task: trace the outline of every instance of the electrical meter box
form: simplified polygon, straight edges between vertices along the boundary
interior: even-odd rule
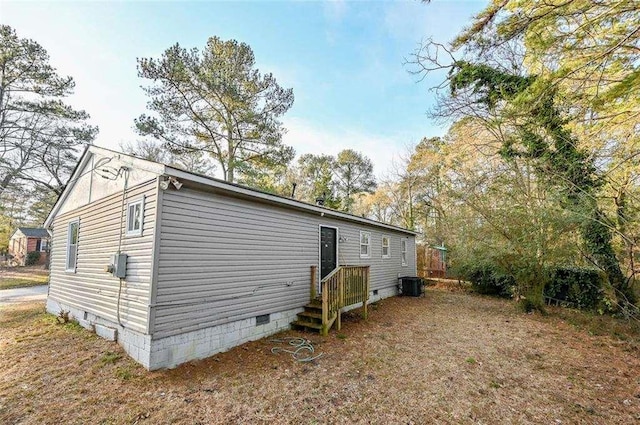
[[[112,272],[113,276],[119,278],[125,278],[126,276],[127,258],[127,254],[121,253],[112,255],[112,263],[113,267]]]

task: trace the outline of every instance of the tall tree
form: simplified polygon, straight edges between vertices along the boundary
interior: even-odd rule
[[[634,261],[640,252],[640,234],[631,217],[640,206],[640,167],[640,137],[637,126],[640,115],[640,65],[637,59],[640,48],[640,3],[634,0],[621,0],[613,2],[602,2],[583,0],[548,2],[523,2],[512,0],[494,1],[474,19],[474,23],[455,40],[453,46],[490,55],[506,43],[521,42],[525,49],[525,67],[537,77],[531,88],[531,97],[545,99],[550,91],[556,94],[554,99],[566,131],[571,131],[571,143],[586,151],[593,162],[597,176],[598,189],[593,194],[599,207],[587,231],[601,234],[601,246],[596,257],[607,256],[596,262],[608,269],[613,284],[627,297],[633,298],[631,286],[637,272]],[[616,269],[625,265],[628,277],[624,278]],[[613,258],[617,246],[618,257],[625,260],[619,264]]]
[[[125,153],[147,160],[162,163],[166,163],[170,162],[172,156],[170,151],[164,148],[161,144],[156,141],[147,139],[143,139],[135,142],[128,142],[120,143],[120,149]]]
[[[375,189],[377,185],[373,172],[373,166],[371,160],[367,157],[351,149],[346,149],[337,154],[334,165],[334,173],[336,184],[336,189],[342,200],[342,209],[347,212],[351,211],[354,202],[353,195],[360,192],[372,193]]]
[[[134,121],[140,134],[152,136],[163,142],[174,152],[200,150],[208,152],[220,166],[226,181],[234,182],[239,174],[250,174],[256,170],[288,164],[294,156],[294,150],[282,143],[283,128],[279,118],[290,109],[294,101],[293,90],[280,87],[271,73],[262,75],[255,67],[255,58],[250,46],[235,40],[224,41],[217,37],[210,37],[203,51],[195,48],[188,50],[177,44],[166,50],[160,59],[146,58],[138,59],[138,75],[152,83],[143,89],[150,99],[147,106],[152,115],[142,115]]]
[[[304,154],[299,158],[297,163],[298,175],[299,194],[308,202],[314,203],[318,199],[323,199],[325,206],[332,208],[339,208],[340,202],[336,195],[333,174],[335,159],[332,155],[324,155]]]
[[[465,117],[480,120],[501,144],[500,153],[507,164],[526,163],[536,175],[536,183],[553,192],[561,207],[579,221],[586,255],[605,271],[622,304],[634,300],[633,291],[624,277],[612,243],[613,227],[603,208],[602,187],[607,178],[605,170],[612,161],[610,153],[598,159],[598,153],[619,145],[620,128],[615,122],[617,116],[638,117],[637,102],[631,102],[638,73],[637,54],[640,36],[637,2],[591,2],[585,1],[551,2],[526,2],[503,0],[492,2],[476,19],[473,25],[456,39],[452,49],[430,41],[415,54],[419,74],[440,69],[448,69],[447,80],[441,86],[450,91],[440,97],[440,117],[450,112],[459,118]],[[599,127],[594,137],[580,137]],[[559,214],[550,208],[545,213]],[[442,57],[448,58],[448,64],[441,61]]]
[[[204,151],[196,150],[186,151],[175,153],[167,149],[160,143],[154,140],[144,139],[133,143],[121,143],[120,147],[123,152],[145,159],[166,164],[192,172],[206,175],[214,172],[215,166],[211,161],[209,156]]]
[[[89,116],[86,112],[76,110],[63,102],[64,98],[72,94],[75,84],[73,78],[59,76],[54,68],[49,64],[49,57],[45,49],[33,40],[19,38],[15,31],[8,25],[0,25],[0,197],[10,184],[28,184],[60,195],[75,163],[79,145],[93,142],[98,130],[86,123]]]
[[[405,167],[406,171],[399,175],[410,195],[409,200],[409,209],[412,224],[416,221],[413,209],[421,210],[423,228],[421,230],[430,243],[442,245],[443,241],[443,230],[440,224],[445,214],[441,199],[442,191],[442,175],[443,171],[442,154],[445,144],[440,137],[422,138],[415,148],[414,153],[409,157]]]
[[[390,224],[399,224],[397,219],[396,210],[398,206],[391,197],[397,188],[397,184],[389,182],[385,182],[378,186],[375,192],[368,194],[366,193],[356,199],[353,205],[353,213],[379,221]],[[403,206],[406,203],[402,202]]]

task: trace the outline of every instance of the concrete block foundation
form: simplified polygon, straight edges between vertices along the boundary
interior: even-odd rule
[[[297,313],[302,312],[304,308],[297,308],[269,314],[269,323],[257,325],[254,317],[158,339],[154,339],[149,335],[126,328],[89,312],[65,304],[49,297],[46,306],[48,312],[56,315],[62,310],[66,311],[85,328],[108,340],[115,341],[136,361],[149,370],[172,368],[189,361],[206,358],[247,342],[255,340],[289,329],[291,322],[297,319]],[[370,293],[369,304],[398,294],[397,287],[379,289],[377,294]],[[345,307],[345,311],[360,307],[361,304]]]
[[[55,300],[50,297],[47,300],[46,308],[49,313],[57,315],[61,310],[69,311],[72,318],[78,321],[81,325],[108,340],[115,340],[136,361],[149,370],[172,368],[189,361],[206,358],[218,353],[223,352],[249,341],[257,340],[290,328],[290,324],[303,309],[299,308],[270,314],[268,323],[256,325],[256,317],[227,323],[212,327],[154,340],[151,336],[126,328],[115,323],[80,309]]]

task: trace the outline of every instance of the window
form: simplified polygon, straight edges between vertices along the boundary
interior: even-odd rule
[[[408,239],[404,238],[402,239],[401,240],[401,254],[402,266],[406,266],[408,265],[407,258],[407,240]]]
[[[370,246],[370,242],[371,236],[370,232],[360,232],[360,258],[369,258],[371,257]]]
[[[66,271],[73,272],[77,271],[76,270],[77,254],[79,226],[79,222],[80,221],[76,220],[68,224],[67,254],[66,259]]]
[[[382,258],[390,258],[390,240],[388,236],[383,236],[382,239]]]
[[[48,240],[46,239],[38,239],[36,242],[36,249],[34,250],[41,252],[46,252],[48,247]]]
[[[127,206],[127,225],[126,236],[139,236],[142,234],[143,220],[144,202],[144,198],[135,202],[129,203]]]

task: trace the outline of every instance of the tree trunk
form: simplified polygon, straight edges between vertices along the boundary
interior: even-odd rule
[[[0,180],[0,196],[2,196],[2,195],[6,189],[13,180],[16,174],[17,173],[9,172],[5,177]]]
[[[234,162],[235,158],[233,139],[230,127],[230,124],[227,124],[227,140],[228,158],[226,181],[233,183],[234,181],[234,172],[235,166]]]
[[[612,237],[610,229],[605,224],[606,217],[599,208],[594,207],[593,212],[593,217],[586,222],[582,227],[582,234],[587,246],[588,251],[596,261],[599,266],[604,270],[610,283],[616,291],[616,296],[620,305],[624,306],[628,303],[635,304],[636,298],[633,289],[623,274],[618,260],[613,249],[611,242]]]

